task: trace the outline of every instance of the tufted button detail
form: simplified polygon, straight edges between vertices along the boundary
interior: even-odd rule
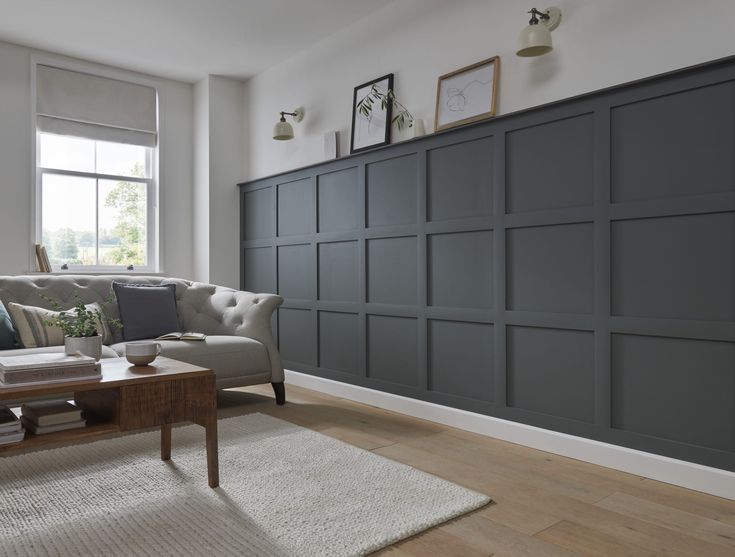
[[[259,303],[260,299],[256,297],[254,298],[253,299],[253,304],[255,304]]]

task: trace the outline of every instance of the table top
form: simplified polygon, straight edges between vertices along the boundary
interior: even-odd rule
[[[153,363],[147,366],[133,366],[124,358],[104,358],[100,360],[102,379],[85,379],[77,381],[67,381],[54,383],[42,382],[32,385],[13,387],[0,386],[0,401],[4,400],[52,394],[104,389],[136,384],[148,383],[214,375],[211,370],[169,358],[159,356]]]

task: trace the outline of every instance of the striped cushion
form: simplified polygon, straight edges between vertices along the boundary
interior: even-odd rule
[[[45,325],[44,321],[60,316],[60,312],[32,306],[27,306],[15,303],[9,303],[7,308],[19,337],[24,348],[31,348],[64,345],[64,334],[59,327]],[[97,321],[97,331],[102,337],[103,344],[110,344],[112,337],[109,328],[105,322]],[[85,305],[88,310],[101,311],[101,307],[97,302]]]

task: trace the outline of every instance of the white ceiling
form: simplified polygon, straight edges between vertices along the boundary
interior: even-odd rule
[[[392,0],[0,0],[0,40],[170,78],[193,82],[212,74],[246,79],[290,57],[327,36],[388,4]]]

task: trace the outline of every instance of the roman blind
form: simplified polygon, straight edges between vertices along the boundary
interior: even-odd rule
[[[39,131],[106,141],[153,147],[157,141],[157,93],[155,88],[134,83],[43,65],[36,65],[36,97],[37,125]]]

